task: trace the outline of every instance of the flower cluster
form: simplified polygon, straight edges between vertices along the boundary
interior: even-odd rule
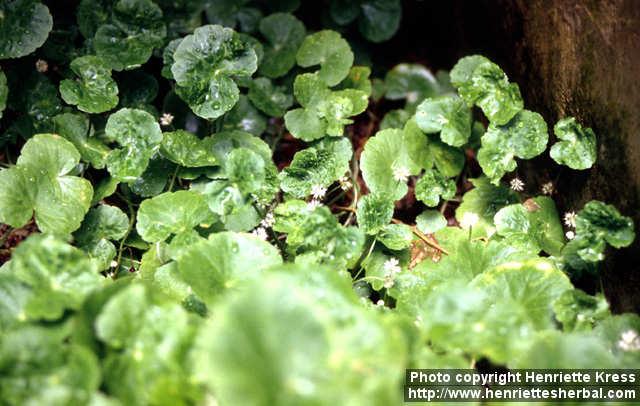
[[[387,289],[391,288],[394,284],[395,280],[395,277],[401,270],[398,259],[394,258],[390,258],[390,259],[386,261],[383,265],[384,275],[384,287]]]

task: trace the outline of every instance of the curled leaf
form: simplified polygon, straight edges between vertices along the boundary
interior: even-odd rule
[[[73,80],[65,79],[60,84],[60,92],[63,100],[69,104],[77,105],[79,110],[89,113],[101,113],[109,110],[115,107],[118,103],[118,86],[111,76],[111,70],[100,57],[92,56],[83,56],[73,60],[70,65],[71,70],[79,77],[79,80]]]
[[[14,227],[22,227],[35,214],[36,224],[43,233],[66,235],[78,229],[90,205],[93,191],[90,181],[69,174],[79,162],[80,154],[70,142],[55,134],[38,134],[28,140],[23,149],[15,167],[0,171],[0,189],[12,192],[0,194],[0,222],[7,223]]]
[[[5,1],[0,4],[0,59],[17,58],[25,56],[31,53],[44,44],[53,26],[53,20],[48,8],[40,2],[32,0],[15,0],[13,1]]]
[[[323,30],[307,36],[299,47],[296,58],[298,64],[304,68],[316,65],[320,65],[320,69],[318,73],[320,79],[328,86],[334,86],[341,82],[348,74],[354,60],[354,56],[348,43],[343,39],[339,33],[329,30]]]
[[[109,116],[105,129],[106,136],[120,144],[121,148],[112,150],[107,157],[107,169],[114,178],[124,182],[133,182],[145,171],[151,157],[157,150],[162,140],[162,133],[158,122],[147,112],[135,109],[124,108]]]
[[[557,163],[565,165],[573,169],[580,170],[588,169],[595,163],[597,155],[597,150],[596,137],[592,129],[582,127],[572,116],[558,121],[554,127],[554,132],[559,140],[550,148],[550,155]]]
[[[257,70],[257,56],[254,49],[233,30],[219,25],[206,25],[196,29],[193,34],[186,36],[178,46],[173,56],[174,62],[171,69],[173,76],[177,83],[177,94],[187,102],[197,116],[209,119],[215,119],[231,109],[238,102],[239,90],[231,76],[245,75],[249,76]]]

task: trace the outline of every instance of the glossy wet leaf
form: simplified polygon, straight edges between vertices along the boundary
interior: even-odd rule
[[[69,104],[77,105],[79,110],[90,113],[101,113],[109,110],[115,107],[118,102],[118,86],[111,76],[111,71],[100,57],[93,56],[83,56],[72,61],[70,65],[71,70],[80,78],[76,80],[63,80],[60,85],[60,92],[63,100]]]
[[[269,78],[277,78],[286,74],[296,63],[296,54],[305,37],[306,31],[303,23],[291,14],[285,13],[274,13],[260,20],[259,31],[266,40],[265,54],[264,59],[259,68],[259,73]]]
[[[107,169],[114,178],[124,182],[132,182],[142,174],[148,165],[149,160],[158,149],[162,139],[162,133],[158,122],[147,112],[135,109],[124,108],[109,116],[105,129],[106,136],[118,143],[120,148],[112,150],[107,157]]]
[[[321,264],[328,264],[339,268],[343,268],[354,265],[360,256],[364,242],[364,233],[357,227],[343,227],[331,213],[327,207],[310,207],[306,202],[299,200],[290,200],[277,206],[275,210],[275,222],[273,230],[287,234],[287,251],[292,255],[296,256],[296,263],[305,264],[310,267]]]
[[[115,246],[112,241],[116,241],[124,237],[129,227],[129,220],[126,214],[116,206],[112,206],[101,204],[96,207],[91,209],[87,214],[79,230],[74,233],[74,239],[77,245],[100,263],[100,269],[108,269],[117,252]]]
[[[5,1],[0,7],[0,14],[2,17],[0,20],[0,59],[18,58],[28,55],[44,44],[53,26],[53,20],[48,8],[39,1],[27,0]]]
[[[354,60],[354,56],[349,45],[342,37],[339,33],[331,30],[323,30],[307,36],[299,47],[296,58],[298,65],[305,68],[317,65],[321,65],[318,74],[320,79],[328,86],[334,86],[341,82],[348,74]]]
[[[524,107],[518,84],[510,83],[506,75],[501,68],[486,58],[478,55],[468,57],[462,58],[451,71],[451,82],[457,88],[462,98],[470,105],[474,104],[481,108],[491,123],[497,125],[505,125]]]
[[[0,198],[0,221],[21,228],[33,215],[41,232],[65,235],[77,229],[89,207],[93,193],[93,189],[89,181],[69,174],[80,160],[80,155],[72,144],[59,136],[51,134],[37,134],[24,145],[15,167],[0,171],[0,183],[2,190],[11,190],[13,193],[3,193]]]
[[[145,63],[150,57],[154,48],[161,46],[166,35],[166,27],[163,20],[162,10],[152,0],[120,0],[114,4],[112,11],[112,17],[107,24],[102,25],[97,29],[94,39],[94,45],[97,55],[101,57],[115,70],[130,69]]]
[[[201,139],[189,132],[182,130],[176,130],[176,131],[164,133],[161,147],[161,151],[163,155],[173,162],[186,167],[200,167],[216,165],[218,162],[211,149],[213,139],[209,138]]]
[[[346,139],[333,139],[329,138],[316,142],[309,147],[296,153],[291,164],[280,173],[280,185],[282,190],[296,197],[303,198],[309,195],[313,186],[327,187],[347,172],[352,153],[350,142]]]
[[[440,133],[440,137],[443,142],[449,145],[456,147],[464,145],[471,135],[471,124],[472,120],[470,110],[461,99],[450,96],[443,96],[436,98],[429,98],[423,101],[417,108],[415,119],[420,129],[426,133]]]
[[[441,199],[445,201],[453,198],[456,192],[456,185],[454,179],[448,179],[435,169],[433,169],[424,173],[424,174],[418,181],[415,186],[415,197],[429,207],[433,207],[437,206]]]
[[[346,89],[335,91],[328,89],[318,73],[298,75],[294,83],[294,95],[302,107],[287,112],[284,118],[287,129],[296,137],[308,142],[327,136],[343,136],[344,126],[354,122],[349,117],[356,115],[364,111],[368,105],[368,97],[363,91],[352,89]]]
[[[573,169],[582,170],[592,167],[596,160],[597,156],[597,148],[596,137],[592,129],[581,125],[572,116],[558,121],[554,127],[554,133],[559,140],[551,148],[550,155],[557,163],[565,165]]]
[[[548,138],[547,127],[543,118],[537,113],[526,110],[522,110],[514,116],[512,120],[501,126],[491,124],[482,137],[482,146],[478,153],[478,161],[484,172],[494,184],[498,184],[503,175],[516,169],[517,165],[513,158],[530,159],[542,153],[546,148]]]
[[[217,25],[206,25],[196,29],[193,34],[186,36],[178,46],[173,56],[174,60],[171,70],[177,85],[177,94],[187,102],[197,116],[209,119],[215,119],[231,109],[238,102],[239,90],[231,76],[244,75],[250,76],[257,70],[257,57],[254,49],[241,39],[234,30]]]
[[[179,191],[160,194],[150,199],[144,200],[140,206],[137,218],[136,229],[140,235],[145,241],[152,242],[164,241],[171,235],[179,234],[192,229],[209,217],[209,210],[204,199],[200,194],[190,191]]]

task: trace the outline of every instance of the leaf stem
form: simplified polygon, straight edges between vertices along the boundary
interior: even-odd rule
[[[119,245],[118,254],[116,262],[116,276],[120,267],[122,258],[122,254],[124,250],[125,241],[128,237],[133,229],[135,222],[136,217],[136,213],[131,202],[123,196],[121,196],[127,205],[129,213],[129,224],[127,230],[125,234],[121,240]]]

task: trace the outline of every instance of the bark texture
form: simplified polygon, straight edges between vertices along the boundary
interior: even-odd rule
[[[624,214],[634,218],[636,229],[640,228],[640,0],[455,0],[451,2],[406,1],[401,33],[386,48],[390,54],[409,47],[408,59],[449,70],[459,57],[474,53],[484,54],[504,68],[511,80],[519,83],[527,108],[542,113],[551,129],[558,118],[573,115],[583,124],[592,128],[598,137],[598,161],[590,171],[573,171],[568,168],[559,169],[547,155],[523,166],[518,175],[527,177],[527,192],[534,194],[546,180],[555,180],[559,193],[555,196],[561,210],[576,210],[592,199],[598,199],[615,205]],[[603,273],[603,286],[615,312],[640,311],[640,237],[632,247],[608,254]],[[398,59],[393,59],[391,55],[380,55],[386,59],[397,60],[407,59],[406,54]],[[586,284],[586,290],[597,288]],[[551,134],[550,143],[556,138]]]

